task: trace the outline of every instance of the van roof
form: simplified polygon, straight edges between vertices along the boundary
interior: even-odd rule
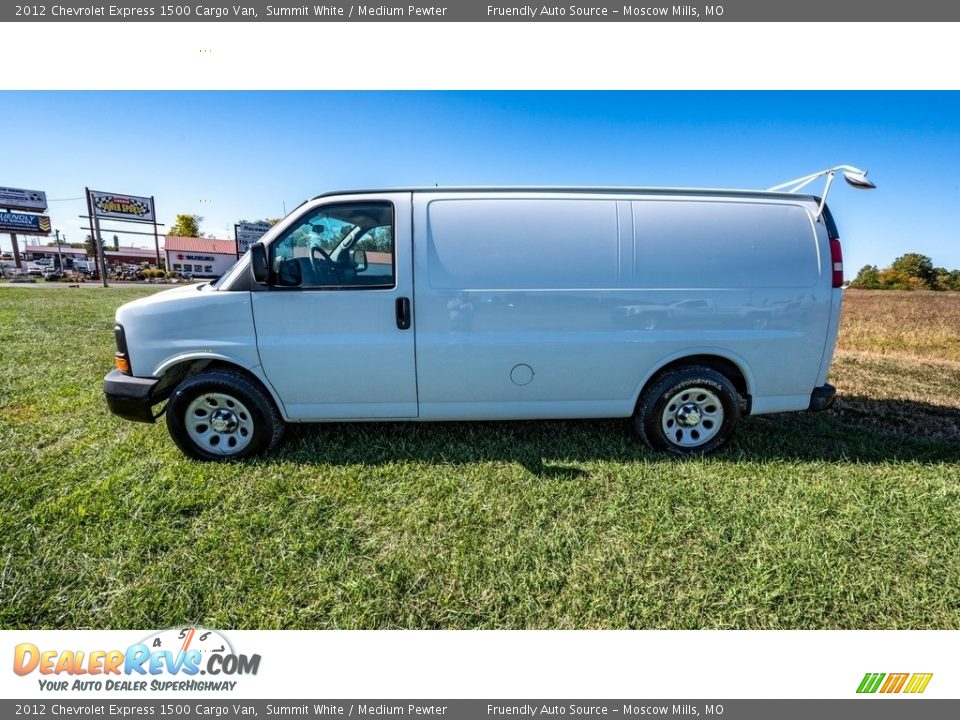
[[[422,193],[426,192],[439,193],[506,192],[547,193],[621,194],[714,196],[752,198],[779,198],[805,202],[820,202],[813,195],[752,189],[695,188],[663,187],[597,186],[408,186],[387,188],[342,190],[325,192],[313,197],[308,201],[333,196],[390,193]]]

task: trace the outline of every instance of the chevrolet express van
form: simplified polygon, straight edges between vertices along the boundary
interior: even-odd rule
[[[742,415],[825,409],[836,393],[827,380],[840,319],[843,274],[839,234],[828,210],[818,197],[781,192],[654,189],[442,189],[432,188],[328,193],[308,201],[275,226],[217,282],[177,288],[123,305],[116,313],[116,368],[103,380],[107,403],[115,415],[151,423],[164,412],[171,438],[188,456],[208,460],[239,459],[277,446],[286,423],[391,420],[441,421],[629,417],[638,435],[655,449],[681,454],[709,453],[728,441]]]

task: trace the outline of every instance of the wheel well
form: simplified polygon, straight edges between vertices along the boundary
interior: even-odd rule
[[[186,378],[209,369],[225,369],[240,373],[261,387],[274,404],[277,404],[271,393],[257,376],[238,365],[222,360],[193,359],[184,361],[170,367],[164,372],[154,393],[155,403],[163,400],[170,396],[178,384]]]
[[[680,358],[665,365],[652,375],[644,387],[644,389],[667,373],[680,368],[696,366],[707,367],[717,371],[727,378],[747,404],[747,411],[749,411],[749,405],[750,397],[745,377],[739,367],[733,362],[726,358],[714,355],[701,354]]]

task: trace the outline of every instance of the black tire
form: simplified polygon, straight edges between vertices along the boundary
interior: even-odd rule
[[[190,458],[208,461],[229,461],[242,459],[275,448],[283,435],[284,423],[272,399],[259,383],[240,372],[228,369],[213,369],[188,377],[179,384],[171,395],[165,411],[168,431],[178,447]],[[210,408],[216,410],[219,405],[227,413],[237,410],[238,421],[244,423],[234,431],[221,433],[216,446],[195,440],[195,436],[205,439],[205,434],[196,432],[198,427],[203,427],[202,419],[194,416],[207,409],[199,406],[187,417],[189,409],[198,400],[203,406],[205,396],[210,402],[219,398],[221,402],[213,402]],[[227,442],[237,443],[238,450],[233,450]],[[218,433],[209,427],[210,438]],[[193,423],[192,430],[187,424]]]
[[[699,366],[688,366],[664,373],[650,383],[641,395],[633,419],[634,428],[641,438],[653,449],[680,455],[700,455],[716,451],[729,441],[740,419],[741,407],[739,394],[726,376],[710,368]],[[695,419],[697,423],[687,425]]]

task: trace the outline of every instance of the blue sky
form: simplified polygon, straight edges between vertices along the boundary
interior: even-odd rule
[[[226,238],[237,220],[280,216],[308,197],[327,190],[408,185],[498,184],[631,185],[762,188],[836,164],[847,163],[868,169],[879,190],[859,193],[838,182],[829,200],[843,238],[848,278],[864,263],[885,265],[903,252],[918,251],[949,268],[960,268],[960,93],[954,92],[301,92],[0,92],[0,136],[4,145],[0,185],[47,191],[52,221],[72,241],[82,241],[83,188],[155,196],[160,220],[169,224],[181,211],[203,215],[203,231]],[[148,237],[121,236],[121,244],[148,245]],[[1,235],[0,246],[9,249],[9,236]]]

